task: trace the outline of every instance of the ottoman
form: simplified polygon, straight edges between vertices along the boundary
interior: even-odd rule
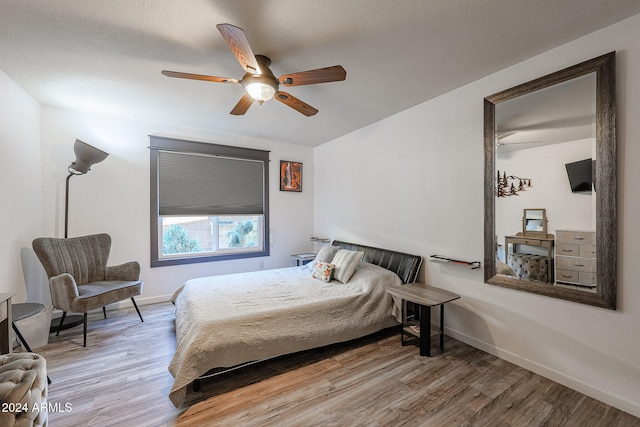
[[[7,427],[40,426],[46,426],[48,414],[47,407],[47,381],[46,362],[43,357],[34,353],[14,353],[0,355],[0,426]]]
[[[515,273],[518,278],[525,280],[534,280],[544,282],[549,282],[549,265],[548,258],[544,256],[520,253],[508,254],[508,265]]]

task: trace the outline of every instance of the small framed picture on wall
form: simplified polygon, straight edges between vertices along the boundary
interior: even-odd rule
[[[283,191],[302,192],[302,163],[290,161],[281,160],[280,165],[280,190]]]

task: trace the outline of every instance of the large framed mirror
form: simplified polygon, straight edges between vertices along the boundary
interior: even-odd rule
[[[485,199],[484,262],[485,282],[491,284],[610,309],[616,309],[616,140],[615,51],[489,96],[484,99],[484,152],[485,156],[484,187]],[[545,213],[545,237],[532,238],[522,233],[523,209],[538,205]],[[520,184],[506,191],[499,185],[502,178],[516,177]]]

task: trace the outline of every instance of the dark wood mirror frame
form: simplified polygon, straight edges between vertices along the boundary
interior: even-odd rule
[[[485,209],[484,214],[485,225],[484,236],[484,279],[486,283],[558,298],[615,310],[616,303],[616,140],[615,51],[489,96],[484,99],[484,153],[485,157],[484,186]],[[595,187],[597,192],[596,203],[596,229],[597,259],[596,263],[597,293],[592,293],[555,286],[547,286],[538,282],[522,280],[496,273],[495,201],[496,197],[495,168],[495,140],[496,136],[495,105],[590,73],[596,73],[596,170]]]

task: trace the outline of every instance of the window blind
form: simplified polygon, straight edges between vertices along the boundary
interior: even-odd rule
[[[258,215],[264,213],[264,162],[255,160],[165,151],[158,151],[158,175],[159,215],[227,215],[231,214],[242,215]]]

